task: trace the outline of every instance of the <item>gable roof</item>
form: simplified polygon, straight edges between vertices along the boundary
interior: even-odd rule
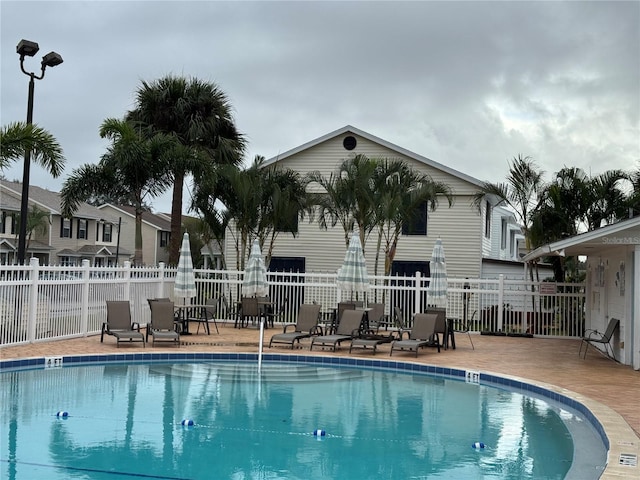
[[[171,226],[170,221],[163,216],[146,211],[142,212],[142,221],[147,224],[158,230],[165,231],[171,231]],[[106,207],[109,207],[122,213],[132,218],[135,218],[135,207],[120,205],[104,204],[97,208],[101,210]]]
[[[61,198],[59,193],[47,190],[34,185],[29,185],[29,202],[54,215],[61,215]],[[74,215],[75,218],[84,218],[94,220],[104,220],[113,221],[112,217],[105,218],[104,214],[96,207],[82,201]],[[12,196],[19,199],[22,194],[22,184],[18,182],[12,182],[4,180],[0,180],[0,187],[6,191]],[[2,202],[5,202],[4,197]]]
[[[593,251],[606,247],[630,245],[636,245],[640,244],[640,216],[629,219],[591,231],[544,245],[532,251],[523,257],[524,262],[529,261],[545,256],[563,256],[588,255]]]
[[[267,166],[287,158],[336,137],[349,133],[355,134],[389,149],[395,151],[399,154],[405,156],[422,163],[432,168],[440,170],[482,188],[484,182],[461,172],[423,156],[415,153],[368,133],[350,125],[343,127],[276,156],[265,161],[263,165]]]

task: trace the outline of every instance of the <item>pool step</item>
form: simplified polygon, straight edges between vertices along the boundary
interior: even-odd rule
[[[262,364],[259,374],[257,364],[234,364],[212,363],[195,364],[179,363],[171,365],[150,365],[149,370],[150,374],[158,374],[197,379],[215,378],[219,381],[254,381],[258,378],[269,381],[283,383],[310,382],[330,382],[350,380],[362,378],[366,372],[362,370],[342,368],[329,368],[310,365]]]

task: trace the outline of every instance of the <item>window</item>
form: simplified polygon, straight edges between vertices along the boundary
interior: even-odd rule
[[[0,216],[0,234],[6,233],[5,232],[6,216],[6,212],[3,211]]]
[[[85,219],[78,219],[78,225],[77,238],[80,239],[86,239],[88,238],[87,225],[87,220]]]
[[[112,224],[105,224],[107,223],[103,224],[102,239],[103,242],[111,242],[112,240]]]
[[[63,238],[72,238],[72,226],[71,219],[65,218],[61,218],[60,237]]]
[[[507,223],[506,219],[503,217],[501,219],[501,248],[502,250],[506,249],[507,243]]]
[[[409,219],[403,222],[402,229],[402,235],[427,235],[427,202],[425,201],[420,204],[417,208],[413,216]]]
[[[492,209],[491,205],[488,200],[487,202],[486,200],[485,222],[485,238],[490,238],[491,236],[491,209]]]
[[[290,232],[296,234],[298,233],[298,212],[294,212],[290,219],[285,219],[281,217],[276,220],[275,230],[278,232],[283,232],[288,233]]]
[[[160,234],[160,247],[166,247],[169,245],[170,237],[170,232],[165,231],[161,231]]]

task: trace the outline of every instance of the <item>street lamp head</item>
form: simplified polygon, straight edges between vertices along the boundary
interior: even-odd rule
[[[38,43],[22,39],[18,44],[16,48],[17,53],[22,57],[27,56],[33,56],[39,51],[39,47]]]
[[[42,60],[42,64],[43,68],[46,66],[50,67],[54,67],[64,62],[63,61],[62,56],[57,53],[52,51],[44,56]]]

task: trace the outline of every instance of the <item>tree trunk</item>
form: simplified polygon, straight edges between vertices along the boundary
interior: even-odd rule
[[[175,172],[175,180],[172,197],[171,218],[171,233],[169,251],[169,265],[178,265],[179,253],[181,242],[181,223],[182,202],[184,178],[184,172]]]

